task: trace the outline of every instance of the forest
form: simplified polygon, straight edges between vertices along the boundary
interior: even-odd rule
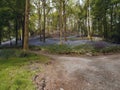
[[[120,25],[120,1],[118,0],[103,0],[105,1],[97,0],[82,0],[84,1],[78,0],[33,0],[29,1],[21,0],[22,1],[14,0],[9,1],[7,0],[1,0],[0,3],[0,19],[0,44],[4,41],[13,39],[14,37],[16,40],[16,46],[18,42],[18,40],[22,40],[24,44],[24,41],[30,36],[35,36],[39,35],[41,41],[43,38],[43,42],[45,42],[45,37],[50,37],[53,33],[60,37],[61,42],[63,37],[65,41],[67,40],[66,36],[70,34],[68,33],[78,34],[78,36],[83,37],[87,35],[88,39],[92,39],[93,36],[96,36],[104,38],[104,39],[112,42],[119,43],[120,41],[120,29],[119,31]],[[25,3],[29,3],[27,8],[26,13],[25,12]],[[25,24],[24,23],[26,18],[30,20],[26,21],[27,25]],[[27,31],[25,27],[29,28],[28,29]]]
[[[119,90],[120,80],[120,73],[119,69],[120,63],[120,27],[120,0],[0,0],[0,90]],[[115,80],[110,80],[113,78]],[[30,79],[33,78],[33,80]]]

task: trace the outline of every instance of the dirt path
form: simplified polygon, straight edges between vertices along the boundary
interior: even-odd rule
[[[45,72],[38,75],[36,79],[37,89],[40,90],[120,90],[120,55],[99,56],[95,57],[75,57],[59,56],[55,56],[53,55],[51,56],[54,60],[52,64],[48,65],[45,66]]]
[[[49,65],[45,66],[45,72],[41,74],[41,73],[37,76],[36,81],[37,86],[37,90],[120,90],[120,55],[99,56],[95,57],[76,57],[58,56],[52,56],[54,55],[50,56],[54,59],[53,63]]]

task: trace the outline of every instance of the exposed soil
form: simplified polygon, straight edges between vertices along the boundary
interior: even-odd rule
[[[94,57],[71,57],[65,56],[49,55],[49,56],[54,59],[51,64],[45,65],[44,66],[44,72],[40,73],[35,77],[35,81],[37,89],[38,90],[120,90],[120,54],[118,55],[98,56]]]

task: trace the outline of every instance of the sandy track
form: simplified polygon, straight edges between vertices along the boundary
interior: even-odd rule
[[[53,63],[49,65],[45,65],[45,72],[39,74],[36,79],[37,89],[40,90],[120,90],[120,55],[110,55],[106,56],[88,57],[75,57],[61,56],[57,56],[53,55],[49,57],[51,57],[54,59]]]

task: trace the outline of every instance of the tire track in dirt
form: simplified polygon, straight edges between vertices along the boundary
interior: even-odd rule
[[[66,56],[48,55],[55,60],[50,64],[48,65],[44,65],[44,72],[38,74],[38,76],[35,81],[37,84],[37,90],[120,90],[120,59],[120,55],[110,55],[106,56],[88,57],[74,57]]]

